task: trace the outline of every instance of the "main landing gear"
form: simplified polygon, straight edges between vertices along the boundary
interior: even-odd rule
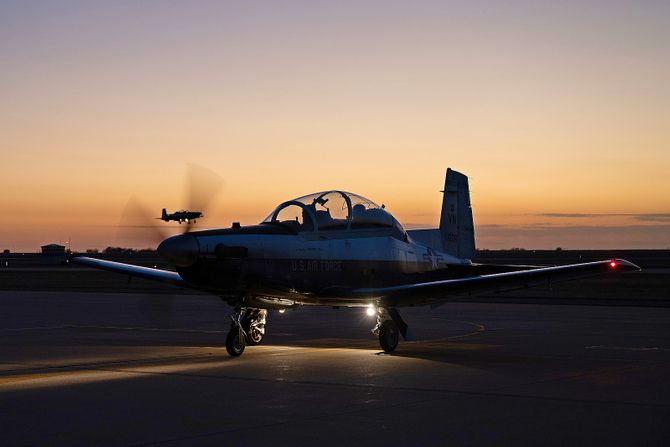
[[[238,307],[230,316],[232,323],[226,338],[226,348],[228,353],[234,357],[240,356],[248,345],[252,346],[261,344],[264,339],[267,310],[263,309]],[[377,323],[372,333],[379,338],[380,347],[388,354],[396,350],[401,335],[407,341],[413,341],[414,338],[408,326],[404,321],[396,308],[378,308],[377,315]]]
[[[387,353],[392,352],[396,349],[399,341],[399,331],[397,325],[391,320],[386,320],[381,324],[378,335],[381,348]]]
[[[395,308],[384,309],[379,307],[377,314],[377,323],[375,327],[372,331],[374,335],[378,336],[380,345],[384,352],[389,353],[395,351],[401,334],[406,341],[413,341],[414,338],[409,328]],[[391,317],[390,321],[386,319],[386,312]]]
[[[228,353],[234,357],[240,356],[244,351],[247,344],[252,346],[261,344],[264,338],[267,310],[263,309],[247,308],[237,308],[234,313],[230,315],[232,322],[230,330],[227,335],[226,340],[226,348]]]

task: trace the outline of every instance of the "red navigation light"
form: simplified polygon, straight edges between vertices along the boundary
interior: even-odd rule
[[[614,260],[612,260],[609,264],[612,269],[613,267],[613,269],[617,267],[617,262]]]

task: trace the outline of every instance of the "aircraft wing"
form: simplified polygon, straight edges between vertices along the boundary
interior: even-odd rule
[[[146,267],[87,257],[75,257],[70,261],[72,262],[91,267],[118,273],[122,273],[131,276],[182,286],[188,285],[177,272],[168,271],[164,270]]]
[[[406,284],[380,288],[365,288],[353,290],[355,296],[380,298],[387,306],[392,305],[402,306],[414,303],[430,303],[437,304],[448,301],[455,295],[465,295],[484,292],[497,292],[506,291],[567,280],[603,274],[611,274],[615,272],[641,270],[638,266],[623,259],[616,259],[592,262],[540,268],[451,279],[420,283]]]

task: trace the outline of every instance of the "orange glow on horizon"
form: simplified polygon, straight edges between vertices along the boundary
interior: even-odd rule
[[[386,2],[355,5],[303,4],[300,9],[240,4],[167,5],[151,1],[139,4],[15,5],[0,5],[0,20],[7,32],[1,42],[3,100],[0,104],[0,211],[0,250],[36,251],[40,244],[72,238],[75,249],[121,244],[116,226],[131,195],[140,198],[154,212],[186,208],[182,189],[186,163],[202,164],[223,176],[227,186],[200,223],[204,226],[228,226],[234,221],[252,225],[265,217],[279,202],[319,190],[344,189],[385,205],[406,227],[437,227],[445,172],[448,166],[469,175],[478,245],[483,248],[555,248],[670,247],[670,126],[670,70],[666,45],[670,10],[663,4],[561,5],[541,2],[532,7],[491,2],[425,2],[420,6]]]

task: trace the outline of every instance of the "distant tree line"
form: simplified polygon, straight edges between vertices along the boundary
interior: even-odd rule
[[[143,253],[152,252],[155,250],[148,248],[137,249],[133,248],[117,247],[107,246],[101,253],[108,254],[124,254]],[[87,254],[91,251],[87,250]]]

